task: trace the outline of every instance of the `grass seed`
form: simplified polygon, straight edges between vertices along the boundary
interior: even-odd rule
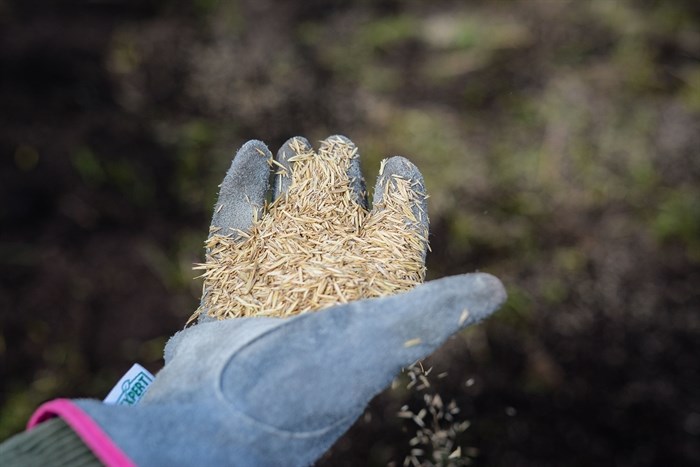
[[[414,215],[425,216],[420,205],[426,195],[403,177],[394,175],[377,189],[383,189],[383,200],[369,212],[357,203],[347,172],[352,160],[358,156],[357,149],[338,138],[325,141],[317,152],[307,149],[297,140],[291,145],[295,153],[289,160],[293,162],[291,174],[275,160],[270,163],[277,167],[276,177],[292,177],[287,192],[265,207],[265,214],[255,220],[249,232],[234,236],[227,236],[214,229],[206,244],[206,262],[195,266],[204,279],[202,304],[189,321],[204,313],[218,319],[258,316],[284,317],[321,309],[337,304],[367,298],[384,296],[408,290],[425,279],[424,252],[427,245],[427,233]],[[380,173],[384,172],[385,162],[381,162]]]

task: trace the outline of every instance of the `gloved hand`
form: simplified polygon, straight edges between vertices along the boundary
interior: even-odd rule
[[[201,315],[199,323],[172,336],[165,349],[165,365],[141,402],[135,406],[111,406],[95,400],[55,401],[43,405],[33,418],[32,424],[55,415],[63,417],[106,465],[309,465],[323,454],[356,420],[372,397],[386,387],[401,369],[428,355],[454,333],[490,315],[507,297],[499,280],[489,274],[477,273],[450,277],[422,284],[407,292],[382,298],[360,300],[289,318],[242,318],[217,321]],[[213,224],[216,230],[247,231],[262,206],[267,187],[271,154],[261,141],[249,141],[239,150],[221,187]],[[420,172],[406,159],[398,157],[388,160],[377,186],[387,183],[392,175],[399,175],[422,187]],[[363,202],[358,163],[353,163],[351,169],[359,202]],[[289,141],[280,151],[279,162],[288,167]],[[282,179],[274,189],[277,196],[287,188]]]

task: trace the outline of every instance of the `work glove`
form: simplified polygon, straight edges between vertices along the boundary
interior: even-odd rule
[[[165,364],[141,402],[134,406],[108,405],[96,400],[55,400],[40,407],[30,423],[35,424],[55,415],[64,418],[105,465],[309,465],[322,456],[362,413],[369,401],[389,384],[400,370],[431,354],[451,335],[493,313],[507,297],[500,280],[486,273],[472,273],[435,280],[395,295],[352,301],[287,318],[255,317],[215,320],[202,308],[196,324],[175,334],[165,346]],[[272,155],[261,141],[249,141],[238,151],[223,182],[212,223],[211,234],[242,236],[264,212]],[[386,160],[375,188],[374,209],[382,208],[387,184],[397,177],[411,182],[410,186],[421,195],[407,226],[417,232],[427,232],[427,216],[416,211],[425,208],[423,180],[415,166],[400,156]],[[293,171],[295,149],[310,146],[304,138],[294,138],[281,147],[274,166]],[[348,169],[349,188],[360,205],[366,203],[364,185],[359,169],[359,159],[354,157]],[[273,198],[283,196],[290,185],[286,177],[279,176],[275,183]],[[346,137],[334,136],[321,143],[353,145]]]

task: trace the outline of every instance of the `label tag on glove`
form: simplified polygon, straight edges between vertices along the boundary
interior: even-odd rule
[[[136,405],[146,392],[148,388],[155,378],[151,373],[139,364],[134,364],[122,377],[116,385],[112,389],[104,400],[104,404],[123,405]]]

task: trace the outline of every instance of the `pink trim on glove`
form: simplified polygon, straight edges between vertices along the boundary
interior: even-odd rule
[[[109,467],[135,467],[135,463],[120,449],[90,417],[77,406],[67,399],[57,399],[43,404],[34,412],[27,425],[27,429],[29,430],[46,420],[57,416],[64,420],[79,436],[101,462]]]

